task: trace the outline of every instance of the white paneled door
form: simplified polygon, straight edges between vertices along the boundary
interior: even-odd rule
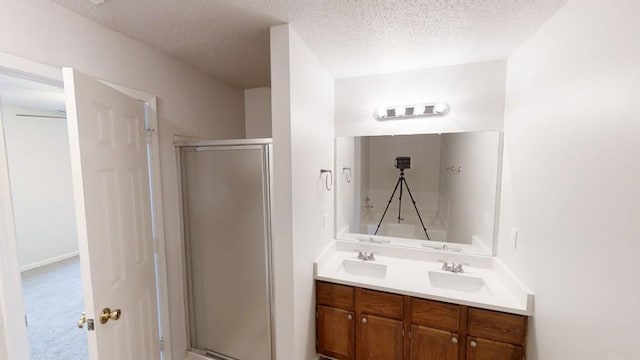
[[[69,68],[63,70],[67,108],[73,178],[86,317],[83,331],[88,331],[90,360],[160,360],[160,350],[153,242],[144,104],[112,88]]]

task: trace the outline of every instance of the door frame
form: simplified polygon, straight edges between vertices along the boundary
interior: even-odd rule
[[[152,228],[156,259],[156,277],[159,331],[162,360],[171,360],[171,350],[168,285],[162,190],[158,125],[157,99],[155,95],[97,79],[131,97],[144,103],[147,129],[150,140],[148,148],[149,176],[151,194]],[[17,242],[11,202],[1,201],[0,205],[0,347],[6,349],[6,354],[0,351],[0,360],[28,360],[28,346],[27,331],[24,321],[25,312],[21,286],[20,271],[17,259]],[[62,80],[62,69],[24,59],[0,52],[0,73],[33,80],[63,87]],[[11,193],[2,119],[0,113],[0,199],[11,199]]]
[[[190,280],[187,268],[190,267],[189,261],[188,240],[185,234],[184,192],[183,181],[185,176],[182,158],[182,147],[224,147],[263,146],[265,167],[263,175],[266,181],[265,188],[265,238],[267,242],[266,257],[266,264],[267,268],[265,281],[267,282],[267,298],[269,313],[269,328],[270,360],[276,360],[275,301],[274,250],[272,223],[273,204],[272,200],[273,188],[273,138],[233,139],[218,139],[214,140],[191,136],[174,135],[174,148],[178,178],[180,233],[180,240],[183,263],[181,271],[183,285],[182,290],[184,302],[185,320],[184,326],[186,333],[187,354],[185,360],[206,360],[211,359],[203,354],[199,354],[200,350],[192,348],[191,344],[192,326],[192,301],[189,291]]]

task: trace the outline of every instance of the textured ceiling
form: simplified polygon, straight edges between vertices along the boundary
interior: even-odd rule
[[[85,0],[52,0],[57,3],[163,52],[170,54],[214,76],[243,88],[263,86],[270,84],[269,55],[269,27],[289,22],[319,59],[336,78],[340,78],[505,58],[530,34],[564,4],[566,0],[299,0],[108,0],[98,7]]]

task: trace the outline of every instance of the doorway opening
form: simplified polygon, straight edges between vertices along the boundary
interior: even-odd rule
[[[71,172],[64,93],[61,87],[0,73],[0,107],[11,186],[11,197],[25,310],[30,354],[30,360],[68,359],[73,360],[87,360],[88,356],[86,332],[77,328],[76,320],[84,308],[78,249],[78,244]]]

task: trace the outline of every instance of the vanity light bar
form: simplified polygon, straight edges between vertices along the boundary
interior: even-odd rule
[[[430,104],[419,104],[400,106],[389,107],[377,109],[374,113],[374,118],[379,121],[394,120],[438,116],[446,116],[450,111],[450,106],[446,103],[434,103]]]

